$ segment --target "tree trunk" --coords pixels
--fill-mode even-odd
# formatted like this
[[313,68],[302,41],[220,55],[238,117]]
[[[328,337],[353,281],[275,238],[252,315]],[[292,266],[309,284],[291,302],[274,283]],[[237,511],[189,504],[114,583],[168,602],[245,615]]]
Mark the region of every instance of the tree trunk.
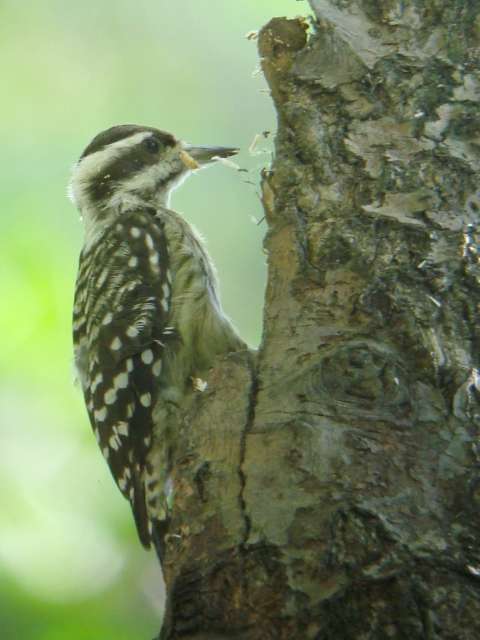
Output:
[[477,438],[480,422],[477,315],[480,301],[478,245],[480,201],[479,107],[480,5],[474,0],[310,0],[317,21],[309,35],[306,20],[273,19],[259,34],[260,56],[279,117],[274,166],[263,176],[263,197],[268,230],[265,242],[269,268],[262,344],[254,361],[247,353],[228,356],[211,372],[206,392],[198,395],[174,434],[172,477],[175,494],[163,566],[169,602],[161,639],[232,640],[476,639],[480,637],[480,448]]

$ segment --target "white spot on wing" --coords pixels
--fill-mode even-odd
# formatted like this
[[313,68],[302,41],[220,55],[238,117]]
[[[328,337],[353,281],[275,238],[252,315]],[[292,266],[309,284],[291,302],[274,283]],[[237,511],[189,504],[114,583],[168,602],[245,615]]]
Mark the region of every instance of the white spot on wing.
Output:
[[107,408],[105,407],[100,408],[102,409],[96,410],[94,412],[94,417],[96,421],[100,422],[104,421],[107,415]]
[[128,261],[128,266],[131,267],[136,267],[138,264],[138,259],[136,256],[132,256]]
[[109,439],[109,444],[110,448],[116,451],[118,451],[121,445],[121,442],[119,437],[117,433],[114,433]]
[[112,340],[112,341],[110,345],[111,350],[116,351],[120,350],[121,346],[122,348],[122,343],[118,336]]
[[136,238],[140,237],[141,233],[140,229],[137,227],[131,227],[130,232],[131,236],[135,238]]
[[151,394],[149,393],[145,393],[140,396],[140,400],[141,404],[145,407],[149,407],[151,404]]
[[129,433],[129,427],[127,422],[121,421],[116,425],[116,429],[119,435],[126,437],[128,437]]
[[126,362],[127,370],[129,372],[131,372],[133,369],[133,362],[132,358],[128,358]]
[[111,405],[112,404],[116,401],[117,397],[116,390],[113,388],[107,391],[104,395],[104,400],[107,405]]
[[153,250],[154,246],[153,240],[150,234],[147,233],[145,236],[145,240],[147,247],[151,250]]
[[160,375],[162,367],[162,362],[159,358],[154,364],[152,368],[153,375],[156,376]]
[[128,373],[124,372],[123,372],[115,376],[113,380],[114,388],[118,389],[122,389],[127,388],[128,384]]
[[142,352],[141,358],[144,364],[151,364],[153,361],[153,352],[151,349],[147,349]]
[[138,336],[139,332],[136,326],[134,325],[130,325],[132,326],[129,326],[126,332],[127,336],[131,338],[134,338]]
[[93,394],[100,383],[103,382],[103,376],[101,372],[99,372],[95,377],[91,384],[90,390],[92,394]]
[[108,312],[104,317],[102,321],[102,325],[107,325],[111,323],[113,319],[113,314],[110,312]]

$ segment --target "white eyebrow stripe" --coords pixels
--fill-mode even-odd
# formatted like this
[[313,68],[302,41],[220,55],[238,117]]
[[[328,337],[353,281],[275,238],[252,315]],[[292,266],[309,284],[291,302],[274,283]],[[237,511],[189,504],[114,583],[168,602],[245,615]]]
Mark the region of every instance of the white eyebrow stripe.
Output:
[[121,156],[122,149],[133,147],[152,135],[152,131],[141,131],[109,144],[104,148],[92,153],[81,159],[74,165],[72,176],[68,189],[69,196],[74,203],[81,208],[82,200],[82,188],[84,183],[86,183],[102,171],[102,167],[106,167],[112,161]]
[[104,147],[88,155],[77,162],[77,166],[88,166],[92,164],[98,165],[99,158],[109,157],[110,155],[117,156],[117,151],[126,148],[133,147],[152,135],[152,131],[141,131],[108,144]]

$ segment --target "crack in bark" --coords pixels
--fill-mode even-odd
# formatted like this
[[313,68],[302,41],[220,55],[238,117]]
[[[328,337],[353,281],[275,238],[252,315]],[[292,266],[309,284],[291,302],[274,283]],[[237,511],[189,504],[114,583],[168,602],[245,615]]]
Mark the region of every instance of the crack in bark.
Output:
[[245,525],[241,543],[241,547],[246,547],[251,529],[251,521],[246,511],[246,503],[244,495],[246,486],[247,479],[246,474],[243,468],[246,456],[246,439],[254,423],[257,400],[259,387],[258,383],[257,358],[258,354],[254,354],[254,356],[249,363],[249,367],[251,378],[251,383],[249,391],[249,401],[246,422],[241,434],[240,449],[240,458],[238,472],[240,483],[240,492],[238,497],[241,512]]

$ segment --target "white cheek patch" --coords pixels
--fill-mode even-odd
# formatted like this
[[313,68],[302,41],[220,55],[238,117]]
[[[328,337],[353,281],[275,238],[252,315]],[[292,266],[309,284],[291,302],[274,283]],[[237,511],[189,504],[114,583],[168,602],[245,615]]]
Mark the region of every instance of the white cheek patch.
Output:
[[[168,177],[178,173],[180,179],[184,174],[189,173],[182,163],[179,162],[176,148],[172,148],[172,152],[162,158],[162,161],[140,171],[131,177],[119,182],[112,197],[106,204],[107,207],[111,206],[115,207],[121,202],[125,201],[132,193],[143,193],[157,190],[159,185],[166,181]],[[168,188],[172,188],[170,180]]]
[[68,196],[77,207],[81,208],[86,202],[85,185],[89,183],[91,179],[100,174],[104,168],[117,158],[121,156],[124,149],[135,146],[151,135],[151,131],[144,131],[132,135],[110,144],[105,148],[88,155],[77,163],[73,167],[71,180],[68,187]]

